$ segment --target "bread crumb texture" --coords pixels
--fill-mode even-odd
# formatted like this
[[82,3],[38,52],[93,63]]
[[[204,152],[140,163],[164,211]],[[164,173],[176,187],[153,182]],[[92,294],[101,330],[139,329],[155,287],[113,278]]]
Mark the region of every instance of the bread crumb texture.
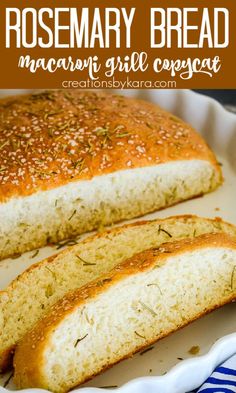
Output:
[[46,388],[55,392],[64,392],[83,382],[121,360],[216,308],[235,299],[236,291],[235,280],[232,286],[232,276],[236,263],[236,238],[225,234],[203,234],[193,239],[186,239],[168,243],[145,251],[136,255],[115,267],[113,270],[78,290],[69,294],[53,306],[50,311],[18,345],[14,359],[15,373],[14,382],[21,388],[34,387]]

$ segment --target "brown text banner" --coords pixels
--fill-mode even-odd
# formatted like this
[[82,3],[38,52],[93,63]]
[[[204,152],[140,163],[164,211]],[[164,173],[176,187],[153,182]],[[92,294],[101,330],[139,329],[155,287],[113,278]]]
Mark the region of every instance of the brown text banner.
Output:
[[210,88],[236,88],[235,68],[236,30],[236,0],[193,0],[191,3],[187,0],[176,1],[172,0],[147,0],[143,1],[105,0],[101,3],[97,0],[65,0],[38,0],[37,3],[31,0],[17,1],[2,0],[0,7],[0,88]]

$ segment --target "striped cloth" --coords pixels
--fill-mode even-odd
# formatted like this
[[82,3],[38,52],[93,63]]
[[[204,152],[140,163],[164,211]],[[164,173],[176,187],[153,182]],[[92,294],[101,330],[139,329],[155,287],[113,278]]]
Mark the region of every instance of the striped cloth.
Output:
[[235,355],[229,359],[217,368],[213,373],[199,389],[194,392],[201,393],[236,393],[236,355]]

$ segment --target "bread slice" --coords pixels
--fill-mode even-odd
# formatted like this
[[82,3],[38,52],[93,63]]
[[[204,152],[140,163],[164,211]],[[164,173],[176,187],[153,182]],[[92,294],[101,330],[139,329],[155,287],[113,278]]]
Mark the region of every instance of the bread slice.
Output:
[[170,242],[185,238],[192,238],[205,233],[218,232],[224,232],[236,237],[236,228],[218,219],[213,220],[192,216],[178,216],[165,219],[135,223],[116,228],[88,238],[78,244],[63,251],[58,254],[30,267],[7,287],[4,291],[0,292],[0,367],[2,371],[11,365],[12,355],[16,344],[24,335],[45,313],[48,309],[68,292],[78,288],[106,273],[123,261],[137,253],[166,242]]
[[50,311],[17,346],[14,361],[15,372],[14,381],[19,388],[34,387],[48,389],[54,392],[64,392],[85,381],[123,359],[216,308],[235,299],[236,295],[236,252],[236,238],[225,234],[206,234],[193,239],[186,239],[167,244],[139,253],[116,267],[109,273],[78,290],[69,294],[52,307]]
[[192,127],[160,108],[147,102],[101,93],[74,91],[53,91],[16,98],[0,100],[0,185],[0,258],[29,250],[92,230],[100,226],[143,215],[147,213],[211,191],[222,183],[222,173],[214,155],[201,137]]

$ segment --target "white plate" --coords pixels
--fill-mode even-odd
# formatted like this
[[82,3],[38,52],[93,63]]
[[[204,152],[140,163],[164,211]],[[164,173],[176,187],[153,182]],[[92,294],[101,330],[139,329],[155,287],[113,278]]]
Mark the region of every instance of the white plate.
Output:
[[[84,385],[86,387],[117,386],[125,385],[118,389],[118,393],[153,393],[184,393],[199,386],[209,375],[215,366],[236,352],[236,334],[228,334],[236,332],[236,304],[231,304],[220,309],[157,343],[152,350],[142,355],[138,354],[132,358],[123,362]],[[223,187],[213,193],[146,216],[145,219],[190,213],[210,217],[220,216],[224,219],[236,224],[236,211],[235,207],[236,195],[236,116],[226,111],[218,103],[211,99],[187,90],[133,90],[122,92],[128,95],[134,95],[159,104],[189,122],[199,130],[217,154],[219,160],[223,165],[225,180]],[[4,288],[9,282],[27,267],[45,257],[55,253],[55,249],[47,247],[40,250],[37,256],[33,258],[34,252],[27,253],[15,260],[7,260],[0,262],[0,289]],[[188,352],[192,346],[199,346],[201,355],[205,355],[216,341],[226,335],[211,351],[208,355],[201,357],[195,357]],[[97,389],[86,388],[83,393],[95,392]],[[0,378],[0,385],[4,385],[7,375]],[[161,376],[178,363],[181,363],[165,375]],[[11,380],[7,387],[14,390]],[[186,359],[191,357],[195,359],[184,361],[179,359]],[[106,388],[103,392],[114,391]],[[133,378],[139,378],[130,382]]]

